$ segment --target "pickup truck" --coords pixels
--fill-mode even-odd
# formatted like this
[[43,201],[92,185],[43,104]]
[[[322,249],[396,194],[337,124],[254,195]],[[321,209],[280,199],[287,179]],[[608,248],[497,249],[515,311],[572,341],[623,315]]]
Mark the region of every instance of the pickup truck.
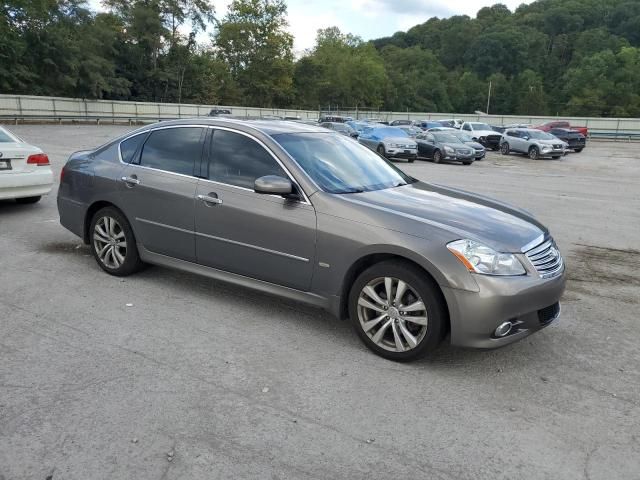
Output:
[[584,138],[588,137],[588,127],[581,127],[571,126],[568,121],[552,121],[533,127],[533,128],[547,132],[553,129],[566,129],[579,132],[586,137]]

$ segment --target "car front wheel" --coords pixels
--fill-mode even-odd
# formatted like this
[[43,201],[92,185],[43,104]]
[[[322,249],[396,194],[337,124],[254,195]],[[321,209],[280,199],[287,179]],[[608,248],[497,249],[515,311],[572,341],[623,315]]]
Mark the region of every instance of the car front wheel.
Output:
[[377,153],[383,157],[387,158],[386,157],[386,151],[384,145],[379,145],[377,148]]
[[136,272],[142,265],[138,252],[134,235],[129,223],[123,214],[118,210],[112,207],[105,207],[97,212],[93,217],[90,227],[90,239],[93,255],[101,268],[109,274],[117,276],[126,276]]
[[349,298],[349,315],[356,332],[367,347],[380,356],[395,361],[411,361],[421,357],[434,350],[442,339],[445,331],[445,308],[443,299],[436,286],[419,268],[407,262],[391,260],[376,264],[366,270],[357,278],[352,287]]
[[438,150],[436,150],[433,155],[433,159],[434,163],[441,163],[442,159],[442,155],[440,151]]
[[508,155],[510,151],[510,149],[509,144],[505,142],[501,145],[501,149],[500,150],[502,155]]
[[537,147],[534,146],[529,149],[529,153],[528,154],[529,158],[533,160],[537,160],[539,157],[539,151]]

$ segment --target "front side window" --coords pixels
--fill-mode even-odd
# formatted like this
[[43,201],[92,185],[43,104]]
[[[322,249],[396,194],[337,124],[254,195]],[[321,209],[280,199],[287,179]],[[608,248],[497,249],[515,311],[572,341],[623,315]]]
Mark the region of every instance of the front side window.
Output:
[[213,181],[254,190],[255,179],[268,175],[273,175],[288,178],[286,173],[269,152],[254,140],[244,135],[224,130],[216,130],[212,137],[211,159],[209,165],[208,178]]
[[342,135],[330,133],[289,133],[272,136],[291,156],[322,190],[329,193],[340,194],[355,193],[390,188],[407,184],[415,181],[386,160],[362,145]]
[[181,127],[156,130],[152,132],[143,147],[139,165],[186,175],[193,175],[195,161],[201,158],[202,147],[201,138],[204,129],[197,127]]

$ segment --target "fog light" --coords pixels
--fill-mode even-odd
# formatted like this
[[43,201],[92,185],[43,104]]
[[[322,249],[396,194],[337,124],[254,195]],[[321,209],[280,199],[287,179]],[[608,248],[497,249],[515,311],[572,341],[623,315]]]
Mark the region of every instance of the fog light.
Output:
[[496,328],[495,333],[494,331],[494,336],[500,338],[505,336],[509,334],[513,326],[511,322],[504,322]]

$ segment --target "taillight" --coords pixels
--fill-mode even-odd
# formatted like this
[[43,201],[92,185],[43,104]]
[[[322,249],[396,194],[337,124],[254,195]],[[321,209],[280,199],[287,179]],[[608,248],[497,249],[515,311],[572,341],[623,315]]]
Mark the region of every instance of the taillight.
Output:
[[64,165],[60,172],[60,184],[62,184],[64,178],[65,172],[65,168]]
[[30,155],[27,159],[27,164],[34,164],[38,166],[47,166],[51,164],[47,155],[43,153],[40,154],[38,154]]

